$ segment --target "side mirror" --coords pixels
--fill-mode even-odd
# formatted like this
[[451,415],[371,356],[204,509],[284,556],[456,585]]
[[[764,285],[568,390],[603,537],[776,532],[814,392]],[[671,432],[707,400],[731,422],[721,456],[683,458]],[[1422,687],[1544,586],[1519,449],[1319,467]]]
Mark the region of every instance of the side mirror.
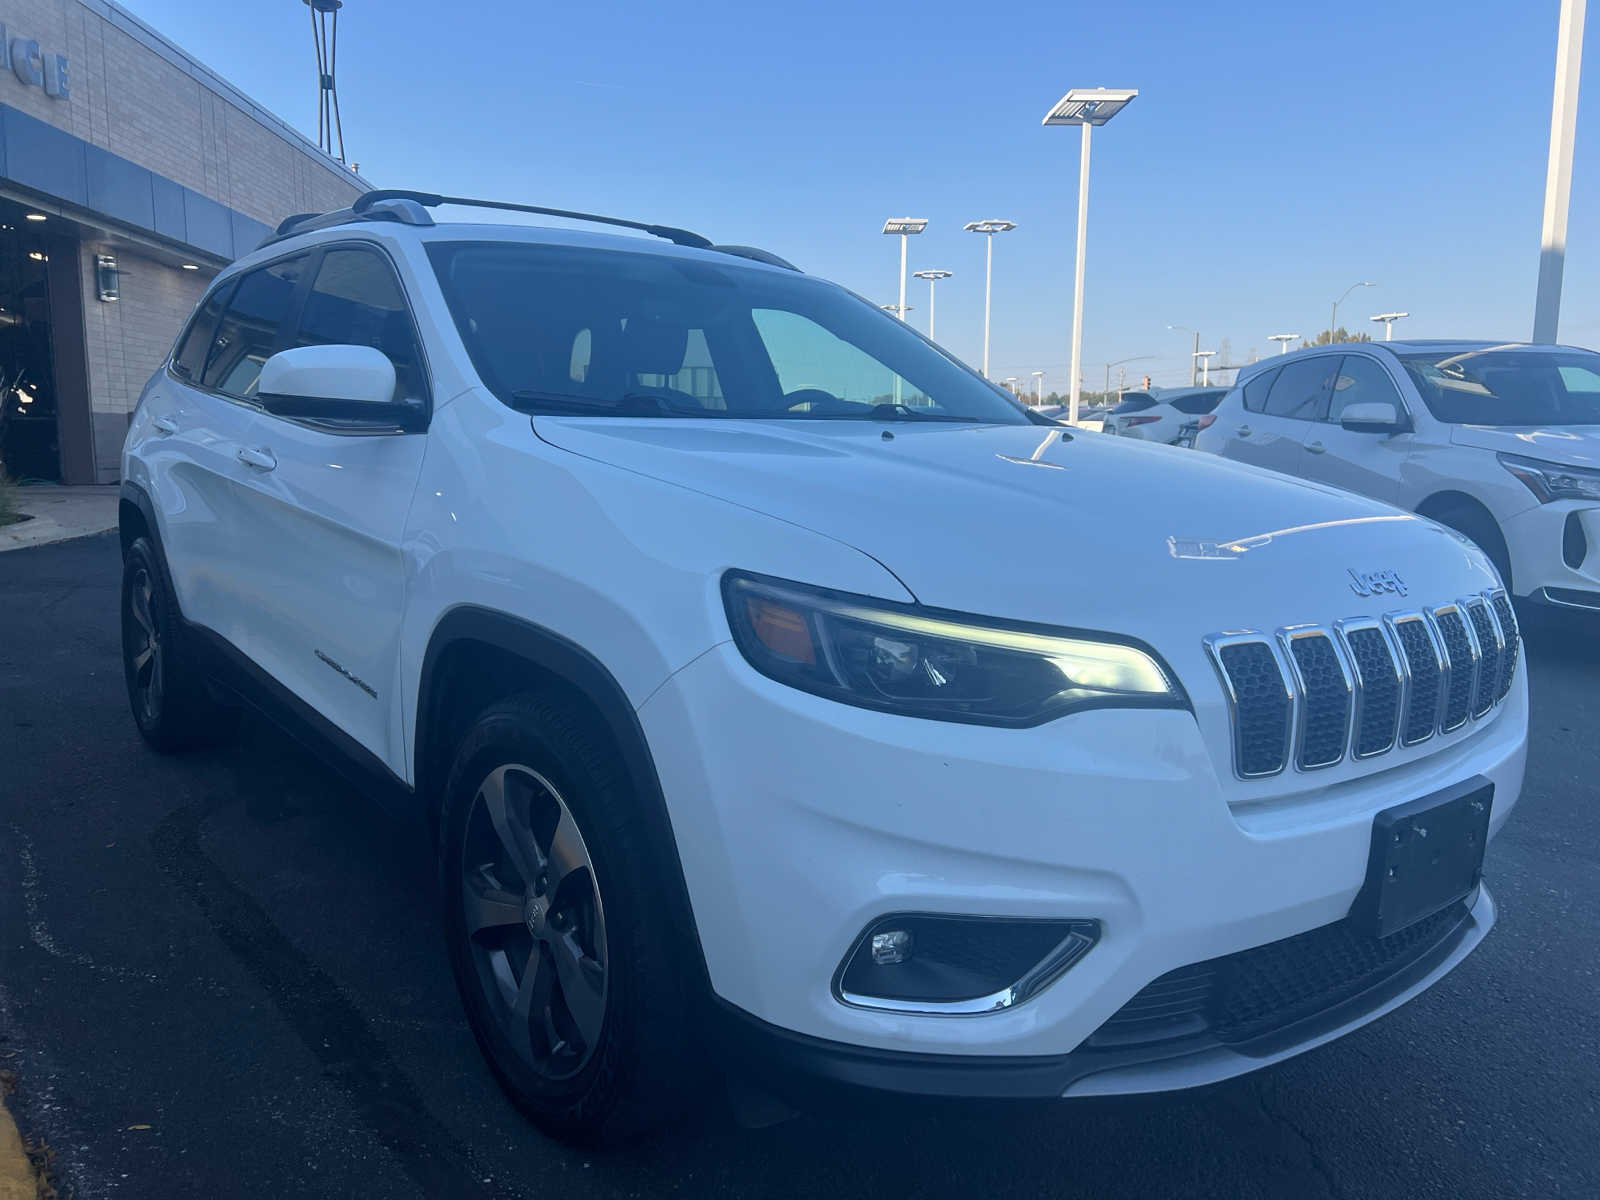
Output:
[[420,427],[421,407],[396,398],[397,380],[394,364],[379,350],[366,346],[334,344],[293,348],[274,354],[263,364],[257,384],[257,397],[265,410],[279,416],[314,419],[358,420],[410,430]]
[[1373,401],[1350,404],[1340,413],[1340,423],[1343,428],[1353,432],[1390,434],[1404,431],[1410,427],[1402,418],[1396,406],[1392,402]]

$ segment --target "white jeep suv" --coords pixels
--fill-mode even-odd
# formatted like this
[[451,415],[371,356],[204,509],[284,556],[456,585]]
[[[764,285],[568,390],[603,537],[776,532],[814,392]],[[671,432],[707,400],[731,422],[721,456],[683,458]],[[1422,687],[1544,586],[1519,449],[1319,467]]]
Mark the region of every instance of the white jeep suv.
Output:
[[1568,347],[1459,341],[1412,341],[1324,346],[1269,360],[1245,372],[1195,441],[1198,449],[1344,488],[1431,517],[1467,535],[1489,555],[1506,587],[1522,598],[1564,607],[1600,611],[1600,353]]
[[[776,1089],[821,1083],[952,1096],[1058,1097],[1185,1087],[1248,1071],[1344,1034],[1418,994],[1463,960],[1495,920],[1480,874],[1485,845],[1518,800],[1528,707],[1514,615],[1485,556],[1439,525],[1364,499],[1205,456],[1085,435],[1039,418],[875,305],[761,252],[642,224],[661,239],[433,221],[435,194],[384,192],[333,214],[297,219],[218,277],[138,404],[123,455],[123,626],[127,687],[140,732],[161,751],[220,737],[246,702],[328,749],[354,780],[433,830],[447,950],[475,1036],[506,1090],[546,1128],[571,1139],[610,1140],[682,1108],[710,1047]],[[1115,530],[1079,523],[1068,541],[1036,534],[1108,492],[1124,497]]]

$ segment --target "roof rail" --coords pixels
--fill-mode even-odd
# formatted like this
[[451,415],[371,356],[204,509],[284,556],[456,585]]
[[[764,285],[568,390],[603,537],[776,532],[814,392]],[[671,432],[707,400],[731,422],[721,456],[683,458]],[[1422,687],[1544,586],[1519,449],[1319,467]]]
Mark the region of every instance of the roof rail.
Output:
[[401,189],[382,189],[367,192],[354,201],[351,208],[358,217],[366,214],[382,202],[395,200],[410,201],[427,208],[447,204],[531,213],[636,229],[684,246],[703,249],[714,248],[709,239],[684,229],[556,208],[451,196]]
[[781,257],[768,251],[755,247],[731,244],[720,244],[710,247],[719,252],[741,257],[772,266],[799,272],[799,268]]
[[378,201],[358,211],[354,206],[322,213],[300,213],[286,218],[258,245],[258,249],[293,235],[363,220],[385,220],[417,226],[430,226],[434,224],[431,215],[422,207],[407,199],[395,198]]

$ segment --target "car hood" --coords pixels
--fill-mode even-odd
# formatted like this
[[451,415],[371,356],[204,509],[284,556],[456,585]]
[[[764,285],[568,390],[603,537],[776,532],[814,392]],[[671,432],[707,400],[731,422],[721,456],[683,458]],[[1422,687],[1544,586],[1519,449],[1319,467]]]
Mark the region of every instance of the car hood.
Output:
[[1495,586],[1482,556],[1436,524],[1375,502],[1193,451],[1046,427],[856,422],[788,422],[540,418],[533,422],[541,439],[569,451],[730,501],[845,542],[880,561],[924,604],[999,617],[1129,633],[1158,644],[1180,628],[1190,635],[1248,626],[1262,628],[1386,611],[1408,603],[1395,594],[1374,593],[1353,575],[1396,571],[1415,600],[1434,602]]
[[1456,425],[1451,428],[1451,440],[1454,444],[1507,453],[1574,466],[1600,469],[1600,426],[1559,426],[1527,427]]

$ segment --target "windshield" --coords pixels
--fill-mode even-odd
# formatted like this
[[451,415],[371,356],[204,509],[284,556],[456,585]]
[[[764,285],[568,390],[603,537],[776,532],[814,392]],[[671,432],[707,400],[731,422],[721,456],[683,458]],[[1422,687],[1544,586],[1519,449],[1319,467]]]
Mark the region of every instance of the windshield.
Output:
[[895,319],[835,285],[801,275],[749,266],[607,249],[495,241],[432,243],[428,251],[453,317],[480,378],[505,403],[522,411],[620,417],[686,416],[716,418],[930,420],[1026,424],[1029,418],[1014,401]]
[[1401,360],[1433,417],[1443,422],[1495,426],[1600,425],[1600,354],[1584,350],[1534,351],[1512,347],[1401,356]]

